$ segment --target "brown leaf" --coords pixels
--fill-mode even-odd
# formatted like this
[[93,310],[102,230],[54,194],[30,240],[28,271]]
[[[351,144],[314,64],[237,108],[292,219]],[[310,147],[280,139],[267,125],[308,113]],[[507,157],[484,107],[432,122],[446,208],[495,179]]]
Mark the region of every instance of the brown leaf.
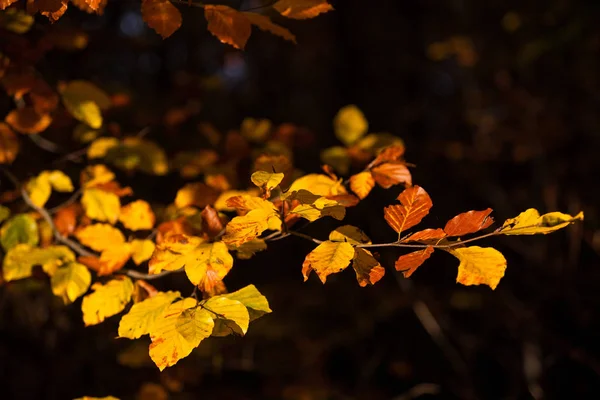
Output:
[[416,241],[437,240],[442,239],[447,236],[443,229],[437,228],[435,229],[426,229],[415,233],[411,235],[402,242]]
[[414,186],[403,191],[397,198],[402,205],[392,205],[384,208],[384,216],[389,225],[399,234],[403,231],[418,224],[428,213],[433,204],[430,197],[424,189],[418,186]]
[[403,162],[399,162],[390,162],[379,165],[375,167],[371,170],[375,181],[383,188],[387,189],[394,185],[402,183],[406,184],[408,186],[412,185],[412,180],[411,173]]
[[13,162],[17,155],[19,151],[19,142],[16,136],[7,124],[0,122],[0,164],[9,164]]
[[359,248],[355,248],[355,252],[353,262],[353,267],[356,273],[357,279],[360,286],[364,287],[370,284],[374,284],[380,280],[385,274],[385,270],[373,256],[372,253],[365,249]]
[[349,194],[340,194],[338,195],[334,195],[326,196],[327,199],[337,201],[341,206],[346,207],[352,207],[356,206],[359,202],[359,198],[353,195]]
[[178,9],[168,0],[143,0],[141,8],[142,17],[149,27],[154,30],[165,39],[170,36],[179,29],[182,23],[182,16]]
[[395,264],[396,270],[402,272],[405,278],[409,278],[424,261],[429,258],[434,251],[434,247],[428,246],[427,248],[410,253],[399,257]]
[[242,13],[230,7],[222,5],[205,5],[205,17],[208,23],[208,30],[222,42],[229,44],[238,49],[244,49],[248,39],[251,34],[251,23]]
[[404,146],[398,145],[395,145],[384,148],[373,161],[369,164],[367,168],[372,168],[379,165],[384,163],[389,162],[399,161],[404,154],[405,150]]
[[71,0],[72,3],[81,10],[88,13],[95,13],[102,16],[105,7],[107,3],[107,0]]
[[245,12],[244,14],[249,21],[260,29],[264,31],[269,32],[273,34],[281,37],[296,44],[296,37],[287,29],[283,27],[272,22],[270,18],[266,16],[250,12]]
[[364,171],[354,175],[350,179],[350,187],[353,192],[357,194],[357,195],[361,200],[366,198],[375,185],[375,181],[370,171]]
[[459,236],[471,233],[473,233],[486,228],[493,224],[494,220],[493,218],[489,216],[493,210],[490,208],[482,211],[470,211],[460,214],[449,220],[444,228],[444,230],[448,236]]
[[74,232],[77,225],[77,221],[80,216],[83,215],[83,209],[79,203],[74,203],[60,209],[56,213],[53,218],[54,224],[58,232],[62,235],[66,237],[70,236]]
[[185,217],[180,217],[178,219],[161,223],[157,228],[156,244],[160,244],[168,237],[172,235],[193,235],[193,230],[191,226]]
[[313,18],[323,13],[333,10],[333,6],[326,0],[278,0],[273,6],[280,14],[286,17],[294,19],[306,19]]
[[52,118],[46,114],[39,114],[31,107],[22,108],[13,110],[5,117],[5,122],[9,124],[15,131],[25,134],[38,134],[44,131],[50,124],[52,122]]
[[221,220],[217,211],[208,204],[201,213],[202,219],[202,229],[212,237],[217,236],[224,228],[223,222]]

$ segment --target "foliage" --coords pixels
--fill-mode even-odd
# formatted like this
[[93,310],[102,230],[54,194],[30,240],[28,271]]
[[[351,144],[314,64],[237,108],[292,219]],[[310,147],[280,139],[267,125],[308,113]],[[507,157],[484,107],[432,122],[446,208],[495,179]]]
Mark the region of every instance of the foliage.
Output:
[[[54,124],[71,124],[76,134],[93,132],[84,149],[89,165],[80,170],[79,184],[63,170],[45,170],[21,184],[9,169],[4,170],[29,210],[22,211],[12,204],[13,216],[3,209],[0,242],[5,252],[1,266],[4,282],[40,277],[35,268],[39,266],[49,279],[53,293],[66,304],[80,300],[84,324],[90,327],[120,314],[119,337],[133,339],[150,335],[149,355],[161,371],[187,356],[204,340],[212,336],[245,335],[254,320],[272,311],[267,300],[253,284],[229,293],[223,281],[239,259],[247,259],[279,240],[295,235],[317,245],[298,268],[306,281],[313,270],[322,282],[352,265],[360,286],[372,285],[384,278],[385,270],[373,249],[388,247],[411,251],[398,257],[394,268],[408,278],[438,249],[459,259],[456,281],[464,285],[486,285],[495,290],[503,276],[508,262],[497,249],[470,245],[476,241],[493,236],[547,234],[584,219],[582,213],[573,216],[557,212],[542,214],[533,208],[505,221],[500,227],[483,234],[494,222],[491,209],[467,211],[449,220],[443,228],[412,231],[429,213],[434,203],[424,188],[414,185],[402,140],[390,134],[370,133],[367,119],[356,105],[344,106],[333,119],[333,130],[342,144],[322,151],[322,173],[304,173],[293,167],[293,141],[267,121],[245,120],[238,131],[214,135],[213,147],[190,157],[181,154],[172,158],[164,148],[142,136],[119,136],[107,129],[107,118],[118,105],[117,98],[89,80],[75,80],[51,86],[28,64],[24,66],[7,56],[0,70],[1,85],[16,105],[0,126],[0,163],[11,164],[20,152],[16,133],[35,137]],[[223,42],[243,50],[254,26],[294,42],[295,38],[287,29],[272,22],[270,18],[257,12],[236,10],[227,6],[163,0],[142,0],[142,14],[147,24],[165,38],[180,28],[182,17],[176,5],[203,7],[210,32]],[[398,238],[390,243],[375,243],[358,227],[344,224],[331,231],[326,240],[317,239],[302,232],[308,224],[326,218],[342,221],[351,208],[367,199],[377,186],[382,190],[402,188],[395,203],[381,209],[381,215]],[[25,13],[18,1],[0,0],[0,10],[15,4],[2,14],[3,28],[18,34],[25,33],[33,22],[29,14],[40,13],[55,22],[71,4],[91,13],[102,13],[106,0],[27,2]],[[172,203],[163,207],[143,199],[132,199],[134,189],[120,185],[113,170],[157,176],[176,173],[193,180],[172,194]],[[296,19],[312,18],[333,8],[324,0],[280,0],[271,7],[284,17]],[[187,296],[176,291],[159,291],[148,281],[183,272],[194,289]],[[66,201],[49,210],[45,205],[63,193],[72,193]],[[235,166],[245,162],[253,166],[249,174],[239,174]]]

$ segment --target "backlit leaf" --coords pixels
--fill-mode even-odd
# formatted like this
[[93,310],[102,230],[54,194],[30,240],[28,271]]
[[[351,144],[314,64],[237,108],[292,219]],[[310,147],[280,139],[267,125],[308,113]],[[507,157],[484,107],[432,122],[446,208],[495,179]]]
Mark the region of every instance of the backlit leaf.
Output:
[[404,144],[400,140],[400,143],[394,144],[390,146],[384,148],[378,153],[376,157],[368,166],[368,169],[379,165],[385,163],[399,161],[404,154],[405,150]]
[[412,186],[412,177],[410,172],[403,162],[389,162],[377,166],[371,169],[372,175],[374,179],[382,188],[387,189],[394,185],[400,184],[404,184],[408,186]]
[[217,296],[209,299],[201,306],[214,315],[213,319],[225,319],[224,323],[230,327],[232,322],[236,325],[234,329],[239,328],[243,336],[247,332],[249,324],[249,313],[247,308],[239,301],[223,296]]
[[58,268],[53,273],[50,281],[53,293],[62,298],[65,304],[68,304],[73,302],[87,291],[91,283],[91,274],[86,266],[76,262],[72,262]]
[[460,264],[458,269],[457,282],[466,285],[476,285],[485,284],[495,289],[503,276],[507,265],[506,260],[500,252],[492,248],[484,248],[477,246],[452,249],[448,251],[460,260]]
[[258,290],[254,285],[249,285],[235,292],[224,294],[222,297],[238,301],[248,308],[250,319],[252,321],[267,313],[271,313],[272,311],[269,306],[268,301]]
[[290,214],[296,214],[312,222],[322,217],[329,216],[339,220],[344,219],[346,209],[343,206],[339,205],[337,201],[331,200],[323,197],[318,199],[313,204],[301,204],[293,208],[290,212]]
[[230,254],[225,244],[221,242],[206,244],[202,244],[195,249],[187,257],[189,261],[185,263],[185,271],[191,282],[197,285],[202,281],[209,270],[216,274],[218,279],[222,280],[233,266],[233,258]]
[[76,238],[84,245],[96,251],[103,251],[125,243],[125,238],[120,230],[108,224],[92,224],[78,230],[75,234]]
[[122,207],[119,216],[119,221],[128,229],[135,231],[152,229],[155,222],[155,216],[149,204],[143,200],[137,200]]
[[53,189],[60,192],[72,192],[74,189],[71,179],[61,171],[57,170],[51,171],[44,171],[37,176],[29,180],[26,185],[26,189],[33,204],[39,207],[44,207],[50,196]]
[[418,241],[435,240],[439,240],[444,238],[448,235],[446,233],[443,229],[438,228],[434,229],[426,229],[415,233],[410,235],[410,236],[403,240],[403,242]]
[[403,191],[397,198],[402,205],[392,205],[384,208],[384,216],[389,225],[399,234],[405,230],[410,228],[420,223],[423,218],[428,214],[432,204],[431,199],[425,190],[418,186],[414,186]]
[[82,303],[83,321],[86,326],[95,325],[101,323],[107,318],[120,313],[125,307],[130,300],[134,287],[132,281],[127,277],[121,276],[104,284],[96,283],[91,287],[94,292],[84,297]]
[[141,8],[142,17],[149,27],[154,30],[164,38],[171,36],[176,31],[180,28],[182,21],[182,16],[178,9],[168,0],[143,0]]
[[249,259],[253,256],[258,252],[263,251],[267,249],[267,245],[265,241],[261,239],[254,239],[237,246],[230,246],[229,249],[231,250],[235,250],[238,259]]
[[473,233],[486,228],[493,224],[493,218],[489,216],[493,210],[490,208],[482,211],[471,211],[459,214],[447,222],[444,230],[447,236],[461,236],[466,234]]
[[251,34],[251,23],[242,13],[230,7],[222,5],[207,5],[204,7],[205,13],[205,17],[208,23],[208,30],[222,42],[229,44],[238,49],[244,49],[248,39]]
[[120,210],[120,201],[117,195],[98,189],[93,188],[89,189],[85,189],[81,199],[81,203],[84,209],[86,216],[94,220],[111,222],[109,223],[113,224],[117,222]]
[[8,125],[4,123],[0,122],[0,164],[11,164],[17,156],[20,147],[19,142],[16,136]]
[[339,110],[334,120],[334,130],[337,138],[348,146],[352,144],[362,137],[368,130],[368,123],[362,111],[356,105],[348,105]]
[[134,239],[130,244],[131,256],[135,264],[138,265],[150,259],[155,249],[155,244],[150,240],[142,240]]
[[119,139],[112,137],[100,137],[92,142],[88,148],[87,153],[88,158],[91,159],[102,158],[106,156],[109,150],[115,148],[119,146]]
[[97,164],[95,165],[88,166],[83,170],[81,172],[80,177],[80,181],[81,185],[85,188],[90,188],[113,181],[115,178],[115,174],[103,164]]
[[313,269],[316,272],[322,282],[325,283],[327,277],[331,274],[341,272],[348,266],[354,255],[354,249],[351,244],[344,242],[335,242],[327,241],[320,244],[306,256],[302,270],[305,282]]
[[252,174],[251,179],[254,184],[259,187],[263,189],[268,193],[280,184],[284,177],[284,173],[272,173],[264,171],[257,171]]
[[350,187],[353,192],[361,199],[366,198],[371,191],[375,185],[375,181],[371,172],[369,171],[364,171],[350,177]]
[[61,94],[64,105],[74,118],[89,125],[92,128],[97,129],[101,127],[103,122],[101,111],[110,108],[112,104],[111,100],[105,92],[93,84],[86,81],[76,80],[68,83],[61,89]]
[[268,16],[263,15],[251,12],[243,12],[244,16],[249,20],[251,24],[257,27],[262,30],[273,34],[291,42],[296,43],[296,37],[288,29],[274,23],[271,20]]
[[34,218],[26,214],[17,214],[4,223],[0,231],[0,242],[4,250],[8,251],[12,248],[20,244],[26,244],[32,246],[36,246],[39,242],[39,236],[38,227]]
[[170,292],[158,292],[155,296],[147,298],[143,301],[133,305],[127,314],[122,317],[119,324],[118,333],[119,337],[123,337],[131,339],[137,339],[143,335],[148,334],[153,330],[157,318],[161,317],[166,309],[170,306],[173,301],[181,296],[179,292],[168,291]]
[[288,193],[290,193],[304,189],[315,195],[322,196],[331,196],[335,195],[346,194],[347,192],[341,181],[343,180],[335,180],[328,176],[323,174],[309,174],[295,180],[289,188]]
[[83,214],[83,210],[80,204],[74,203],[64,207],[60,208],[53,216],[53,220],[56,230],[62,235],[67,237],[74,233],[79,217]]
[[356,227],[351,225],[346,225],[338,227],[329,234],[329,240],[335,242],[347,242],[353,245],[358,245],[363,244],[370,243],[370,239],[363,231]]
[[174,235],[166,236],[162,242],[156,245],[156,249],[149,263],[149,272],[152,274],[157,274],[164,270],[173,271],[183,268],[187,262],[193,262],[194,252],[204,241],[201,237],[191,236],[183,234],[176,234]]
[[31,276],[32,268],[38,265],[51,275],[56,267],[65,263],[75,261],[75,255],[67,246],[51,246],[44,248],[34,248],[27,244],[19,244],[8,251],[5,256],[3,262],[3,275],[5,281],[9,281],[21,279]]
[[358,282],[361,287],[365,287],[369,284],[373,285],[381,279],[385,275],[385,270],[373,256],[371,252],[362,248],[355,248],[355,252],[352,265],[355,271]]
[[30,107],[21,108],[15,109],[8,113],[5,118],[5,122],[9,125],[16,131],[23,134],[38,134],[46,130],[52,121],[52,118],[47,114],[38,113],[34,108]]
[[397,271],[401,271],[405,278],[409,278],[423,262],[427,260],[434,251],[434,249],[431,245],[425,248],[426,249],[416,251],[400,256],[395,263],[395,267]]
[[[104,157],[106,161],[126,171],[140,170],[145,173],[162,176],[168,172],[168,161],[165,151],[155,142],[138,137],[126,137],[115,146],[111,147],[106,142],[107,148]],[[91,147],[88,151],[88,157],[90,157]],[[98,139],[91,144],[93,145],[100,139]]]
[[223,221],[221,219],[218,212],[213,208],[211,206],[207,205],[201,213],[202,219],[202,229],[212,237],[219,235],[223,231],[224,227]]
[[567,226],[571,223],[583,220],[584,216],[582,212],[574,216],[558,212],[552,212],[540,216],[539,212],[535,209],[531,208],[521,213],[515,218],[506,220],[500,230],[500,233],[507,235],[520,235],[547,234]]
[[177,192],[174,203],[176,207],[181,208],[192,206],[203,208],[209,205],[216,204],[219,195],[217,191],[200,182],[192,183],[186,185]]
[[228,245],[240,246],[244,243],[255,239],[267,229],[277,230],[281,229],[281,221],[275,212],[262,209],[254,209],[244,216],[239,216],[234,218],[227,224],[225,234],[221,240]]
[[337,172],[343,175],[346,175],[350,169],[351,161],[348,151],[345,147],[339,146],[336,146],[325,149],[320,153],[321,160],[324,164],[332,166]]
[[128,243],[121,243],[123,244],[113,246],[101,252],[100,257],[80,256],[77,260],[90,268],[96,271],[99,276],[104,276],[109,275],[121,269],[128,261],[131,255],[131,245]]
[[280,14],[289,18],[298,19],[306,19],[313,18],[323,13],[333,10],[333,6],[326,0],[278,0],[273,6]]

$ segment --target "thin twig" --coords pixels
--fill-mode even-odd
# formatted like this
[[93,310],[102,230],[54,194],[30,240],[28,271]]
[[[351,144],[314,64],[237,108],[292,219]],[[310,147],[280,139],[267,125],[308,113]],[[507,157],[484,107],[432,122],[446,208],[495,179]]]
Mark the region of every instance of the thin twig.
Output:
[[118,273],[122,273],[130,277],[135,279],[152,280],[160,278],[170,274],[184,271],[184,269],[180,269],[172,271],[164,271],[160,273],[156,274],[148,274],[141,272],[129,269],[122,269],[116,272]]
[[78,199],[82,192],[81,188],[80,188],[71,195],[66,201],[61,204],[57,206],[47,210],[49,214],[53,214],[60,210],[62,208],[70,205],[73,203]]
[[267,4],[263,4],[263,5],[240,10],[241,11],[248,12],[246,11],[251,11],[268,8],[273,6],[279,0],[272,0],[271,2]]
[[310,236],[299,232],[293,231],[288,231],[289,234],[292,235],[304,238],[318,244],[320,244],[324,242],[321,240],[319,240]]
[[171,3],[180,4],[178,5],[183,5],[191,7],[196,7],[203,8],[204,6],[204,4],[200,2],[193,2],[190,0],[171,0]]
[[35,144],[42,149],[49,152],[54,153],[62,153],[61,147],[55,143],[39,135],[35,134],[36,135],[27,135],[34,144]]

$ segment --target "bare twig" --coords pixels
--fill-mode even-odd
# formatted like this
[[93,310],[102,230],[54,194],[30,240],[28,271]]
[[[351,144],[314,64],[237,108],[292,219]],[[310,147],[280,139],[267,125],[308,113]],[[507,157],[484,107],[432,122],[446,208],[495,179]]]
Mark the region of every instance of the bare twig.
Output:
[[160,273],[156,274],[148,274],[141,272],[129,269],[122,269],[116,272],[121,273],[135,279],[152,280],[160,278],[173,273],[183,272],[184,268],[173,271],[164,271]]
[[53,214],[60,210],[62,208],[70,205],[76,201],[82,193],[81,189],[79,189],[73,193],[66,201],[61,204],[57,206],[47,210],[49,214]]

